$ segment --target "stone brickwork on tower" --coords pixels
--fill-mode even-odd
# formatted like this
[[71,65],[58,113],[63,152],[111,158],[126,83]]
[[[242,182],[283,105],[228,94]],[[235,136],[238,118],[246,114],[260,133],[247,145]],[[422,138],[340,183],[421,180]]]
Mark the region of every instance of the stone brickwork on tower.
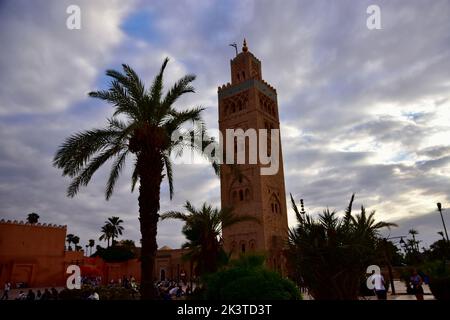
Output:
[[[227,252],[231,252],[234,257],[250,252],[263,253],[267,256],[266,265],[272,269],[285,273],[285,259],[282,254],[287,236],[288,227],[282,152],[280,142],[279,163],[279,171],[273,175],[260,175],[261,162],[251,165],[248,161],[248,139],[245,146],[246,158],[246,163],[237,165],[238,173],[229,166],[224,165],[221,174],[221,197],[222,207],[232,206],[236,214],[243,214],[255,216],[259,219],[260,223],[253,222],[242,222],[223,230],[224,245]],[[218,88],[219,129],[224,137],[223,145],[226,146],[226,129],[279,129],[279,116],[276,90],[262,79],[261,61],[256,58],[248,49],[245,40],[242,52],[230,61],[231,67],[231,82]]]

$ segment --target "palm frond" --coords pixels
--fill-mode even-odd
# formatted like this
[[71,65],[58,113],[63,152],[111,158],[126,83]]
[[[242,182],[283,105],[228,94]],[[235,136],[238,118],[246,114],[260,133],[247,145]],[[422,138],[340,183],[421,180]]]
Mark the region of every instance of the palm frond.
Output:
[[158,74],[155,78],[149,91],[149,95],[154,105],[158,105],[161,103],[161,99],[163,88],[163,77],[164,71],[170,59],[166,57],[164,60],[162,65]]
[[126,150],[119,154],[112,167],[107,184],[105,196],[108,201],[113,192],[115,184],[118,178],[120,173],[124,166],[125,165],[126,157],[128,154],[128,150]]
[[167,93],[161,103],[161,112],[167,112],[170,108],[176,101],[179,97],[186,93],[195,93],[194,87],[189,84],[196,79],[196,75],[187,75],[177,81]]
[[135,188],[137,181],[138,183],[139,177],[137,163],[135,163],[131,179],[131,192],[133,192]]
[[172,219],[176,219],[184,221],[186,221],[190,218],[186,214],[178,211],[168,211],[160,215],[160,219],[163,220]]
[[109,128],[105,129],[99,129],[89,130],[71,135],[64,142],[59,148],[53,160],[53,165],[63,170],[63,175],[72,177],[78,174],[79,172],[94,154],[104,149],[120,136],[120,132]]
[[172,200],[174,192],[173,182],[173,178],[172,163],[169,156],[166,154],[164,154],[163,157],[164,165],[166,170],[166,174],[169,186],[169,191],[170,199]]
[[293,197],[291,193],[290,194],[291,205],[295,213],[297,219],[299,223],[303,222],[303,219],[300,213]]
[[89,182],[94,174],[98,169],[102,165],[109,159],[122,150],[119,148],[115,147],[107,150],[103,152],[91,160],[86,166],[72,181],[68,188],[67,193],[68,197],[74,197],[78,191],[80,186],[86,186]]

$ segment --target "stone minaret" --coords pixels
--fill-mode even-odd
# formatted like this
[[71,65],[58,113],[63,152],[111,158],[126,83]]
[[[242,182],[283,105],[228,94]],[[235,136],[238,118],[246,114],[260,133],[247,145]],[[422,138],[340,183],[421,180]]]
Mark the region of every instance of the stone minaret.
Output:
[[[262,165],[259,161],[255,164],[249,164],[247,156],[245,164],[237,164],[238,174],[232,171],[228,165],[223,167],[221,177],[221,197],[222,207],[232,206],[237,214],[253,215],[259,219],[261,223],[251,222],[243,222],[223,230],[224,245],[227,252],[231,251],[234,257],[250,252],[264,253],[267,257],[266,266],[285,274],[285,259],[282,254],[287,236],[287,214],[284,175],[281,147],[280,142],[279,167],[277,173],[270,175],[261,175],[260,169]],[[248,49],[245,39],[242,52],[230,61],[231,67],[231,82],[218,88],[219,112],[219,129],[222,133],[226,146],[226,129],[235,129],[240,128],[245,131],[250,128],[259,129],[279,129],[279,114],[276,90],[262,79],[261,62]],[[246,154],[248,157],[248,139],[246,139]]]

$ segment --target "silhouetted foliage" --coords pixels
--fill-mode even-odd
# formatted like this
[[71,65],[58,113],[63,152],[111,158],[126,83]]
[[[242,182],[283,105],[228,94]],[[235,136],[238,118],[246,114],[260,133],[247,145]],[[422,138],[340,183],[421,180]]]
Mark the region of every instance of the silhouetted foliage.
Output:
[[291,281],[282,277],[279,273],[269,270],[263,266],[265,258],[261,256],[245,255],[238,260],[233,262],[228,266],[216,272],[205,277],[205,285],[204,298],[207,300],[271,300],[300,300],[301,296],[299,291],[295,284]]
[[184,207],[187,212],[170,211],[161,215],[161,219],[178,219],[185,222],[182,231],[188,241],[181,247],[189,250],[188,254],[186,254],[186,258],[192,260],[197,266],[197,274],[202,274],[215,272],[219,266],[227,262],[228,258],[222,246],[222,229],[244,221],[253,221],[260,222],[257,218],[247,215],[236,215],[231,208],[225,208],[219,209],[205,203],[198,209],[193,206],[188,200]]
[[288,258],[295,271],[294,278],[303,278],[304,284],[314,298],[319,300],[326,299],[334,300],[351,299],[357,299],[360,291],[360,285],[365,276],[366,268],[374,262],[377,258],[376,246],[379,239],[379,229],[396,225],[384,222],[376,222],[374,216],[374,210],[368,215],[363,205],[359,214],[352,215],[353,194],[343,217],[339,217],[335,211],[325,210],[316,219],[305,212],[299,211],[291,194],[292,206],[297,217],[298,225],[289,231],[289,251]]
[[28,214],[27,217],[27,222],[31,224],[35,224],[39,222],[38,221],[40,217],[37,213],[31,212],[33,213]]

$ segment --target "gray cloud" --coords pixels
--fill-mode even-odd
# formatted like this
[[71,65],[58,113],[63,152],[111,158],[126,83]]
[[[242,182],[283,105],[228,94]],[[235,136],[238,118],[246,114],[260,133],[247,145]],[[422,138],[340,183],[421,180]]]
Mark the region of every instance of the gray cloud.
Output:
[[[263,61],[263,77],[278,89],[287,191],[303,198],[310,211],[319,212],[326,206],[342,210],[353,192],[357,192],[357,205],[363,204],[377,211],[379,218],[401,224],[396,233],[405,232],[415,225],[428,244],[435,239],[440,221],[430,218],[436,202],[450,203],[449,139],[450,135],[450,67],[450,5],[448,1],[377,1],[381,8],[383,30],[369,31],[366,27],[366,9],[373,1],[220,1],[169,1],[78,1],[82,10],[83,30],[71,32],[64,28],[68,1],[47,1],[43,2],[7,1],[0,8],[0,38],[4,44],[0,60],[0,217],[22,219],[29,211],[37,211],[44,221],[69,225],[69,231],[80,235],[83,241],[98,237],[98,229],[107,217],[119,214],[125,221],[125,237],[140,241],[136,195],[130,193],[129,177],[130,166],[123,175],[111,200],[106,202],[103,196],[107,168],[102,169],[77,198],[65,198],[65,189],[68,183],[51,164],[53,153],[66,136],[76,131],[102,125],[112,113],[111,107],[87,98],[86,91],[107,86],[102,72],[107,68],[119,68],[124,61],[134,67],[148,84],[165,56],[171,57],[166,79],[168,84],[188,72],[197,74],[196,92],[177,102],[178,107],[197,105],[206,106],[205,119],[209,127],[217,129],[217,86],[229,81],[229,61],[235,53],[227,44],[247,38],[250,50]],[[176,197],[169,202],[166,182],[162,187],[161,210],[180,209],[186,199],[198,205],[205,200],[220,205],[219,181],[206,165],[176,165],[175,170]],[[177,222],[162,222],[159,229],[159,243],[177,247],[182,243],[181,224]],[[137,30],[127,30],[127,20],[141,18],[146,24],[137,24]],[[290,211],[290,224],[295,222]]]

